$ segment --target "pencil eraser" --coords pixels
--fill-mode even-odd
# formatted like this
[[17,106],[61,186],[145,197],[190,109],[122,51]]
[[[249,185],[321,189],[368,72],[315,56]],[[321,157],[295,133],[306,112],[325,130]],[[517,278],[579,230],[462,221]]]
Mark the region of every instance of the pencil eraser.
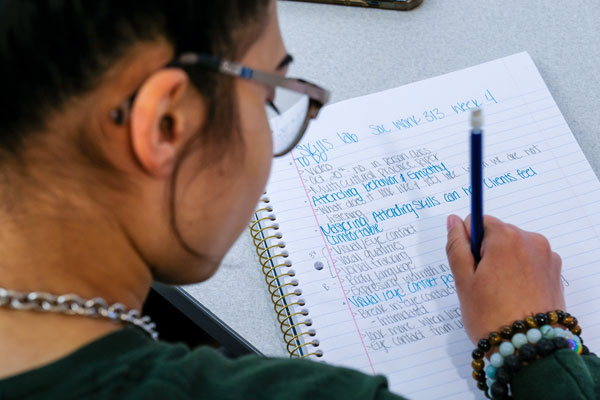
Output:
[[473,110],[471,116],[471,125],[472,129],[476,130],[480,130],[482,126],[483,122],[483,118],[482,111],[480,108],[476,108],[478,109]]

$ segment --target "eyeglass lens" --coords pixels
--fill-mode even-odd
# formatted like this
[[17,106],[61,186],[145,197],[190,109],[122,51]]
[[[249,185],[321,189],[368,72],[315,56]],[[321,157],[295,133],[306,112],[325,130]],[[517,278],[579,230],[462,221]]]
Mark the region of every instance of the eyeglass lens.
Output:
[[273,152],[275,156],[283,155],[298,139],[304,132],[302,131],[309,109],[309,96],[288,89],[277,87],[275,93],[273,104],[277,110],[274,110],[270,105],[266,105],[267,116],[273,136]]

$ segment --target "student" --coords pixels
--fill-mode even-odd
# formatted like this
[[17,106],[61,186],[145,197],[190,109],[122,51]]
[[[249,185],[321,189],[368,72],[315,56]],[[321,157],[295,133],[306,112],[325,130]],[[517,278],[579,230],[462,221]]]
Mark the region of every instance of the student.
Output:
[[[153,279],[177,285],[209,279],[236,238],[243,232],[269,175],[273,146],[264,106],[274,95],[273,86],[216,72],[207,55],[237,62],[283,78],[291,61],[281,39],[274,0],[148,0],[142,1],[0,0],[0,72],[2,92],[0,115],[0,296],[18,308],[27,308],[33,300],[41,304],[45,296],[30,293],[76,294],[91,302],[81,304],[77,298],[60,298],[64,304],[93,311],[103,304],[123,303],[127,310],[140,310]],[[385,378],[302,360],[268,359],[251,356],[230,361],[206,346],[190,351],[187,347],[153,341],[143,330],[101,318],[11,308],[5,303],[0,309],[0,399],[42,398],[57,399],[227,398],[231,399],[306,398],[398,399],[387,390]],[[461,302],[465,330],[474,343],[499,327],[530,314],[565,308],[560,276],[561,262],[542,236],[524,231],[493,218],[487,218],[482,260],[476,271],[469,247],[468,223],[450,215],[447,252]],[[594,398],[598,393],[599,359],[563,348],[530,364],[514,375],[511,384],[513,396],[523,398]],[[182,57],[189,52],[204,55]]]

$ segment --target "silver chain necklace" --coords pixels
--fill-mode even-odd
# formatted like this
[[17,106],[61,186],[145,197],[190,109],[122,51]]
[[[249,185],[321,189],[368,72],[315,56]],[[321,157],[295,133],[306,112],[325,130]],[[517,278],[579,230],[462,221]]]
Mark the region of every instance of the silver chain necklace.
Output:
[[151,321],[150,317],[146,316],[140,316],[140,312],[134,309],[128,310],[122,303],[116,303],[109,305],[103,298],[95,298],[87,300],[75,294],[58,295],[42,292],[22,292],[0,288],[0,307],[5,307],[17,310],[31,310],[41,312],[52,312],[70,315],[76,315],[100,318],[105,318],[115,322],[127,323],[137,327],[148,333],[154,340],[158,340],[158,333],[156,330],[156,324]]

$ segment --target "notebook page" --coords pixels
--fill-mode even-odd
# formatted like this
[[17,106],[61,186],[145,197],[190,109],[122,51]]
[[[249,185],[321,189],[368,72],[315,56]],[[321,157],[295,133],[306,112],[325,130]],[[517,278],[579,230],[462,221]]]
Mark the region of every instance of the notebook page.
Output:
[[546,235],[563,260],[563,280],[569,311],[579,318],[585,341],[592,351],[600,350],[600,317],[594,312],[599,300],[600,271],[596,264],[600,257],[600,185],[529,55],[522,53],[387,91],[338,103],[325,108],[292,154],[275,160],[267,191],[285,241],[323,356],[320,361],[387,376],[392,390],[414,399],[453,398],[482,398],[471,377],[470,354],[473,348],[463,329],[454,282],[445,254],[446,216],[452,212],[464,217],[470,212],[469,151],[470,109],[484,108],[484,211],[520,227]]

